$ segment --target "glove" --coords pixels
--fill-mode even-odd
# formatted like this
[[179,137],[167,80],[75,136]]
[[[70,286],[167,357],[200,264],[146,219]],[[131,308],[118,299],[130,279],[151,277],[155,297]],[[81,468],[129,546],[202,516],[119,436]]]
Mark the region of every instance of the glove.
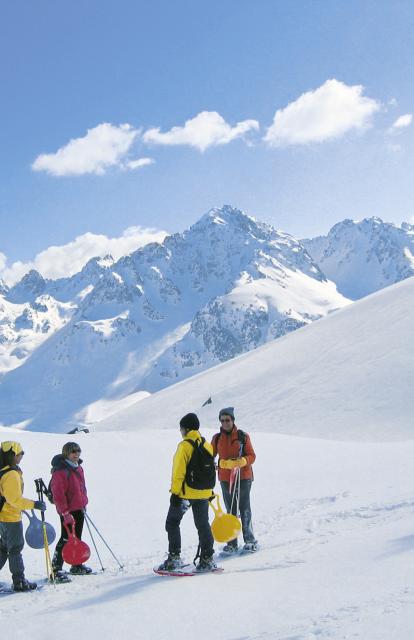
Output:
[[182,500],[179,496],[175,494],[171,494],[170,499],[170,505],[173,506],[177,507],[181,506],[182,502]]
[[182,499],[178,496],[175,494],[171,494],[170,499],[170,505],[176,507],[177,507],[181,506],[182,502]]
[[241,468],[247,465],[247,461],[246,458],[242,457],[241,458],[235,459],[220,460],[219,466],[223,469],[227,469],[230,470],[238,467]]
[[46,503],[43,501],[37,500],[39,501],[34,501],[34,509],[39,510],[43,513],[46,509]]
[[75,523],[75,521],[71,513],[68,512],[63,514],[62,513],[64,525],[74,525]]

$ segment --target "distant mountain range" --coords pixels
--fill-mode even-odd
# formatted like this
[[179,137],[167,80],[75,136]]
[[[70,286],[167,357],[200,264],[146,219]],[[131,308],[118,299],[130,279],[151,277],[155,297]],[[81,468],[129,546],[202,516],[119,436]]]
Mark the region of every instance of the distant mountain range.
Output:
[[347,220],[336,225],[326,237],[300,241],[229,206],[210,211],[184,233],[168,236],[162,244],[149,244],[115,262],[111,256],[91,259],[80,272],[69,278],[47,280],[33,270],[12,288],[0,282],[0,423],[41,430],[60,431],[77,423],[90,424],[151,393],[286,334],[349,304],[354,299],[414,274],[414,228],[407,224],[397,227],[375,218],[357,223]]
[[327,235],[308,240],[303,240],[302,243],[327,277],[336,283],[338,290],[346,297],[355,300],[414,275],[414,226],[407,223],[398,226],[384,222],[379,218],[374,217],[357,222],[347,219],[335,225]]

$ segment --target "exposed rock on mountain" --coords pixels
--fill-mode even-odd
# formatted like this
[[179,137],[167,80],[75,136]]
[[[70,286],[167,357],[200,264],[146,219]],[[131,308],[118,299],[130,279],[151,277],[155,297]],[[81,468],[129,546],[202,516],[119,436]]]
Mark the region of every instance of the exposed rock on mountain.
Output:
[[385,222],[375,217],[357,222],[347,219],[335,225],[326,236],[322,236],[309,240],[304,240],[303,244],[327,277],[336,283],[338,290],[345,296],[354,300],[414,275],[414,227],[406,222],[399,226]]
[[0,422],[36,429],[62,429],[64,425],[80,420],[88,423],[95,421],[97,405],[102,418],[102,401],[108,410],[142,392],[151,392],[240,354],[304,325],[348,304],[298,240],[229,206],[210,211],[184,233],[167,237],[162,244],[152,243],[115,262],[110,256],[90,260],[77,275],[52,281],[33,271],[3,295],[0,325],[0,360],[4,374],[0,388]]

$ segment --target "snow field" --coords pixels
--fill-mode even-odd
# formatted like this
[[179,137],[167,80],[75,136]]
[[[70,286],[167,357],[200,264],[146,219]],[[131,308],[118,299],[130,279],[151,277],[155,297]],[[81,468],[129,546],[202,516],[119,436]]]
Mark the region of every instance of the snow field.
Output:
[[[115,637],[144,638],[151,640],[181,639],[256,640],[322,640],[334,638],[360,638],[364,640],[411,640],[414,632],[414,591],[411,568],[414,558],[414,470],[413,466],[414,442],[373,443],[337,442],[265,433],[240,421],[240,427],[250,432],[257,456],[252,494],[253,525],[262,549],[255,555],[219,560],[225,573],[185,578],[162,578],[152,573],[152,567],[162,560],[168,545],[164,525],[169,499],[168,494],[172,457],[180,437],[178,428],[82,434],[70,436],[0,430],[1,439],[13,437],[22,441],[26,454],[23,460],[26,497],[35,497],[33,479],[41,475],[48,480],[50,458],[72,437],[81,444],[90,500],[88,512],[125,566],[121,573],[105,548],[97,541],[107,572],[94,576],[74,578],[72,584],[45,588],[39,593],[10,595],[0,599],[0,623],[12,623],[14,637],[37,640],[68,639],[76,636],[104,640]],[[187,513],[182,524],[183,558],[191,562],[198,544],[191,513]],[[40,580],[44,574],[44,552],[24,548],[27,577]],[[53,505],[48,507],[47,520],[57,526]],[[10,582],[7,566],[0,574],[1,582]],[[100,567],[93,551],[90,563],[96,570]],[[209,438],[214,431],[203,430]],[[87,530],[83,538],[89,542]]]

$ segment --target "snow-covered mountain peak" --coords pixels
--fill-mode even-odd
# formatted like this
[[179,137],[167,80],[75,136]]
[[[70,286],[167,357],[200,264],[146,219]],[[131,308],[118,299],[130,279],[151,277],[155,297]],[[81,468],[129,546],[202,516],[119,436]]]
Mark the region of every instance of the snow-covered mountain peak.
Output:
[[35,300],[39,296],[45,291],[46,285],[46,281],[38,271],[32,269],[17,283],[12,287],[10,289],[7,294],[8,300],[14,303],[21,304]]
[[115,262],[113,258],[109,253],[103,257],[94,257],[89,260],[82,269],[80,273],[86,277],[94,277],[99,276],[107,270],[111,268]]
[[405,224],[400,226],[385,222],[380,217],[370,217],[357,222],[347,219],[335,225],[327,235],[302,241],[311,256],[328,278],[336,283],[339,291],[348,298],[357,299],[404,279],[414,274],[414,233],[411,225]]
[[215,207],[202,216],[185,234],[187,237],[193,234],[199,235],[205,233],[212,236],[223,234],[230,236],[234,235],[236,240],[237,236],[243,236],[246,241],[246,235],[259,240],[264,240],[276,233],[272,226],[259,221],[240,210],[229,205],[224,205],[221,207]]
[[410,234],[414,234],[414,225],[411,224],[406,222],[402,222],[401,224],[401,228],[405,231]]
[[[238,209],[227,206],[211,210],[186,231],[166,237],[163,243],[151,243],[114,262],[111,256],[91,259],[80,272],[68,278],[44,281],[39,274],[31,273],[18,285],[26,291],[43,293],[38,319],[33,317],[33,309],[8,309],[8,323],[2,329],[8,361],[15,369],[4,376],[0,391],[0,412],[8,424],[18,424],[30,418],[31,429],[50,424],[59,429],[68,420],[94,421],[94,401],[105,396],[108,407],[136,392],[152,392],[283,335],[345,306],[348,302],[325,277],[303,246],[297,239],[249,216]],[[9,357],[24,328],[28,337],[36,326],[44,327],[43,344],[30,358],[28,349],[19,362]],[[25,391],[14,402],[10,401],[16,387]],[[49,325],[44,323],[52,315]]]

